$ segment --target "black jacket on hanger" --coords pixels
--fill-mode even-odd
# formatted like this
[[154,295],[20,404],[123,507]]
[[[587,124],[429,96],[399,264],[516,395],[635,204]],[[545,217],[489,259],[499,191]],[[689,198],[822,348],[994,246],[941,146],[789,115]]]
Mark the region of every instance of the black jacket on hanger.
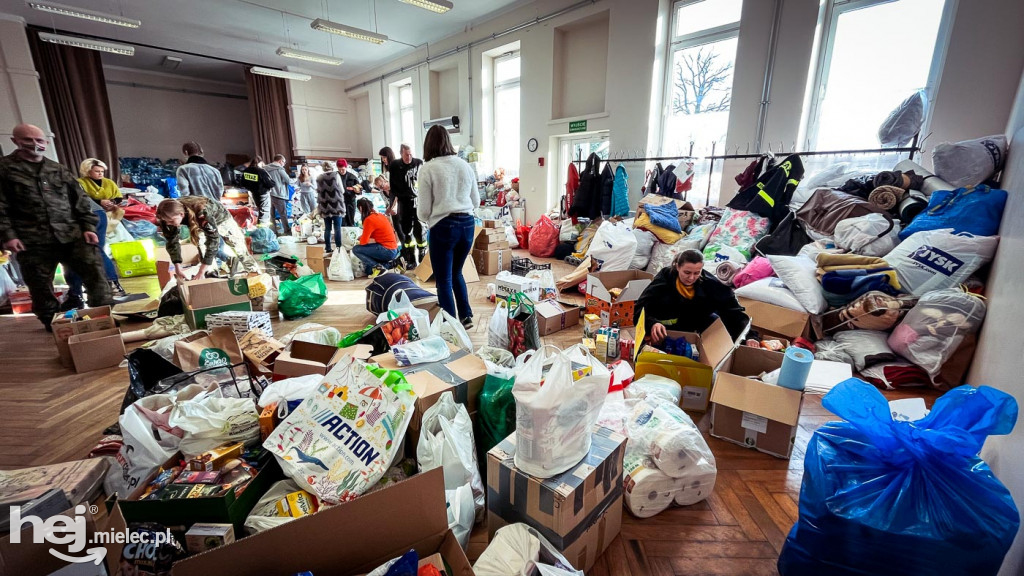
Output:
[[591,153],[587,160],[584,168],[580,174],[580,182],[568,214],[573,217],[580,217],[595,219],[600,216],[601,198],[601,188],[600,157],[595,153]]
[[601,188],[599,208],[601,215],[607,215],[611,214],[612,197],[614,184],[614,173],[610,167],[610,163],[606,162],[601,175]]

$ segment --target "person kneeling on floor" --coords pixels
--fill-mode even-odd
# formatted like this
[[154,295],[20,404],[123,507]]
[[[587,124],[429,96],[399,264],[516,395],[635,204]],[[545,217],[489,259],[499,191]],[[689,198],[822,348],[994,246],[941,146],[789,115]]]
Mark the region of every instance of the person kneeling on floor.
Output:
[[671,265],[659,271],[652,282],[642,293],[637,303],[634,321],[638,321],[640,311],[645,311],[645,328],[653,344],[659,344],[666,338],[668,330],[695,332],[701,332],[710,326],[716,318],[721,318],[733,339],[740,338],[750,319],[738,302],[731,288],[725,285],[712,274],[704,270],[704,260],[701,252],[691,249],[678,253]]
[[223,241],[227,254],[235,257],[228,263],[230,268],[236,265],[246,272],[260,272],[259,265],[247,248],[244,234],[230,214],[218,201],[200,196],[189,196],[178,199],[165,199],[158,205],[156,213],[162,233],[166,240],[166,249],[174,266],[174,274],[179,281],[187,279],[182,266],[180,227],[184,225],[188,228],[192,242],[198,247],[201,233],[205,238],[205,249],[201,249],[201,263],[195,276],[196,280],[203,278],[207,270],[214,262]]
[[398,256],[399,252],[395,231],[389,218],[375,211],[372,202],[368,199],[362,198],[355,204],[362,217],[363,232],[358,245],[353,247],[352,252],[363,264],[368,275],[374,277],[396,266],[395,260]]

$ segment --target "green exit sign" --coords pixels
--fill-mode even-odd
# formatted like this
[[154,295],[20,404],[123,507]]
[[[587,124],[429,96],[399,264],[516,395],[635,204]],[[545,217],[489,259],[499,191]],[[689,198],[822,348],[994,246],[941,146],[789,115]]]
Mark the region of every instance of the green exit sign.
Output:
[[569,133],[578,133],[587,131],[587,120],[579,120],[577,121],[571,121],[569,124]]

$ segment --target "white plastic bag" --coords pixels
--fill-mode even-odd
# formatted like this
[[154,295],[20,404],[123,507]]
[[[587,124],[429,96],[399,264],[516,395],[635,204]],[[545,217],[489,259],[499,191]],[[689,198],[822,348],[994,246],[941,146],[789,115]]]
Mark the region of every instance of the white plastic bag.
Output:
[[445,490],[445,495],[449,528],[453,533],[461,547],[465,550],[468,545],[471,533],[476,521],[476,513],[472,490],[467,483],[453,490]]
[[896,270],[902,289],[920,297],[931,291],[954,287],[966,281],[968,277],[993,258],[999,240],[998,236],[983,237],[966,234],[953,234],[951,228],[913,233],[883,259]]
[[494,348],[507,349],[509,345],[508,328],[507,329],[508,315],[506,304],[504,301],[499,301],[491,318],[488,325],[488,345]]
[[425,411],[422,418],[421,436],[417,448],[417,460],[420,473],[442,466],[444,473],[446,490],[453,490],[468,484],[472,490],[475,507],[475,516],[477,521],[483,520],[485,508],[485,493],[477,462],[473,433],[473,424],[464,405],[455,403],[453,395],[450,391],[444,393],[436,403]]
[[537,269],[527,273],[526,278],[539,281],[540,287],[540,291],[538,300],[553,299],[557,299],[557,290],[555,280],[551,269]]
[[256,446],[259,441],[259,414],[252,399],[237,398],[206,397],[195,401],[177,402],[171,412],[169,423],[173,426],[181,428],[185,433],[179,446],[180,451],[188,459],[227,442],[242,442],[249,446]]
[[680,403],[682,396],[682,386],[676,381],[666,377],[653,374],[647,374],[631,383],[624,391],[625,398],[628,400],[641,400],[651,397],[660,397],[676,405]]
[[353,265],[352,261],[347,251],[343,248],[335,250],[331,258],[327,273],[328,279],[332,281],[347,282],[354,280]]
[[405,433],[414,411],[415,393],[407,390],[395,392],[367,370],[364,364],[347,355],[338,362],[315,392],[286,417],[262,445],[278,459],[285,474],[323,501],[332,504],[353,499],[375,485],[388,469],[395,456],[400,452]]
[[986,305],[980,297],[952,288],[930,292],[923,296],[888,337],[888,345],[895,352],[925,370],[934,382],[940,374],[942,367],[955,353],[965,338],[979,329],[986,313]]
[[506,237],[509,243],[511,249],[516,249],[520,247],[514,228],[511,226],[506,225],[504,228]]
[[343,227],[340,234],[343,248],[350,251],[355,245],[359,244],[359,240],[363,230],[359,227]]
[[639,402],[634,407],[632,416],[627,422],[629,440],[628,445],[630,450],[637,450],[649,456],[661,471],[673,478],[690,478],[717,470],[715,458],[699,430],[692,420],[678,405],[662,400],[655,396]]
[[587,255],[597,262],[599,268],[602,272],[626,270],[630,268],[637,246],[637,239],[630,228],[622,223],[616,223],[609,221],[604,221],[599,227],[590,245]]
[[338,346],[342,338],[341,333],[335,328],[316,323],[304,323],[281,338],[279,342],[287,346],[294,340],[315,343],[330,346]]
[[446,341],[439,336],[430,336],[416,341],[393,345],[391,350],[398,365],[403,367],[426,363],[442,361],[450,357],[451,352]]
[[303,490],[295,481],[286,479],[275,483],[270,488],[256,504],[244,522],[244,526],[249,534],[253,534],[274,528],[296,519],[290,516],[278,516],[276,503],[289,494]]
[[426,337],[431,334],[431,325],[429,317],[429,313],[425,310],[417,308],[412,304],[409,298],[403,289],[400,289],[395,291],[389,304],[386,311],[381,314],[377,317],[377,323],[390,321],[389,314],[393,312],[398,315],[408,313],[418,334],[418,339]]
[[521,523],[515,523],[498,529],[487,547],[473,566],[474,573],[478,576],[542,576],[584,576],[584,572],[574,569],[567,559],[563,556],[538,532],[533,528]]
[[[515,466],[527,474],[540,478],[547,478],[566,471],[580,462],[590,450],[592,429],[598,418],[608,390],[610,373],[604,364],[592,356],[579,344],[572,349],[556,355],[546,377],[543,373],[544,354],[534,354],[517,373],[513,391],[516,401],[516,443]],[[570,358],[570,354],[580,356],[591,370],[590,375],[573,382],[573,369],[581,367]]]
[[840,247],[860,255],[879,257],[885,256],[899,244],[899,226],[892,223],[881,214],[871,213],[866,215],[842,220],[835,227],[834,236],[836,244]]
[[651,232],[644,230],[634,229],[633,233],[636,240],[637,244],[633,259],[630,264],[630,269],[636,269],[643,270],[648,266],[654,246],[658,241],[657,237]]
[[625,435],[627,432],[625,423],[631,414],[631,410],[627,407],[622,390],[618,390],[607,395],[598,418],[597,424],[621,434]]
[[269,405],[283,401],[290,401],[303,400],[315,392],[316,388],[324,378],[323,375],[317,374],[308,375],[285,379],[273,382],[263,390],[258,401],[259,408],[264,408]]
[[438,336],[450,343],[461,348],[472,351],[473,345],[468,333],[463,326],[461,322],[446,312],[445,310],[441,309],[437,313],[431,324],[431,334]]

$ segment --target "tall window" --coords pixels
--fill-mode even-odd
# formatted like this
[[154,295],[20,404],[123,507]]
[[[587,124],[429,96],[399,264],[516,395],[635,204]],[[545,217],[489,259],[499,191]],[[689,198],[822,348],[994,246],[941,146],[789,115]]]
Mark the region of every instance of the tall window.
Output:
[[[945,0],[830,0],[826,7],[820,54],[807,124],[807,140],[814,149],[823,150],[874,148],[879,146],[877,130],[889,113],[916,90],[923,89],[931,97],[940,66],[938,61],[940,28],[943,24]],[[913,24],[913,40],[892,42],[891,25],[900,22]]]
[[520,91],[521,59],[519,50],[494,58],[494,104],[493,108],[494,144],[494,165],[505,169],[507,175],[513,177],[519,175],[520,159]]
[[[667,74],[664,124],[662,128],[662,157],[675,154],[688,155],[692,151],[692,156],[705,156],[711,153],[712,142],[720,153],[724,149],[732,97],[732,86],[742,5],[742,0],[679,0],[674,5],[672,27],[672,39],[668,63],[670,67]],[[711,202],[717,200],[721,177],[715,178],[702,169],[708,163],[701,161],[696,164],[693,185],[694,197],[703,199],[708,190],[708,179],[712,177]]]
[[399,109],[401,132],[400,138],[401,142],[409,145],[415,153],[418,147],[415,129],[414,114],[414,101],[412,83],[399,87],[398,93]]

